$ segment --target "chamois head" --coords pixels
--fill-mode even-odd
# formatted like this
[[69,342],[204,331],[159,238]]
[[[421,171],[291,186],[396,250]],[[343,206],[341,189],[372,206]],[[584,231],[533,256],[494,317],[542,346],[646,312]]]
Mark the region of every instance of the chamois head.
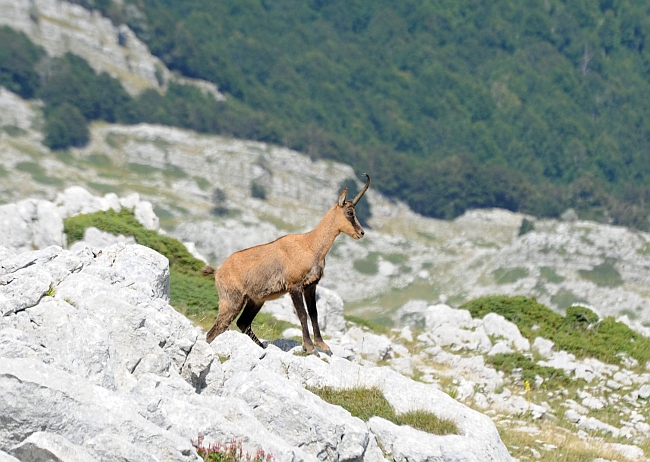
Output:
[[352,201],[346,201],[347,191],[346,187],[341,193],[338,200],[338,206],[341,212],[336,216],[339,224],[339,230],[355,239],[359,239],[364,236],[365,232],[359,222],[356,216],[355,206],[368,189],[371,181],[368,174],[364,173],[364,174],[368,180],[363,188]]

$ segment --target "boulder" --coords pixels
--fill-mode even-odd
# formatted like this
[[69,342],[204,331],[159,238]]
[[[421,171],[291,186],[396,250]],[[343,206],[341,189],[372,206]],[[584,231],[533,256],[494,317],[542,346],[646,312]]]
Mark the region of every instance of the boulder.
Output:
[[482,319],[483,327],[488,336],[503,339],[515,349],[519,351],[527,351],[531,348],[528,339],[524,338],[515,324],[505,319],[503,316],[496,313],[489,313]]
[[22,442],[12,449],[12,453],[21,460],[26,461],[78,462],[93,462],[98,460],[89,455],[84,449],[79,446],[72,443],[64,437],[54,433],[44,432],[35,432]]
[[54,245],[62,247],[65,243],[65,236],[63,232],[62,216],[56,206],[50,202],[43,200],[29,199],[14,204],[0,205],[0,246],[20,252],[43,248]]
[[484,447],[477,446],[467,439],[459,435],[438,436],[414,429],[408,426],[399,426],[379,417],[372,417],[369,421],[369,427],[376,436],[379,444],[391,459],[397,461],[423,462],[436,461],[464,461],[471,462],[505,460],[511,460],[507,453],[501,456],[505,458],[496,458],[492,455],[487,455],[493,451],[486,452]]
[[83,250],[86,246],[98,250],[117,243],[134,244],[135,240],[133,236],[115,235],[111,233],[105,232],[91,226],[87,228],[84,232],[83,240],[73,243],[69,248],[72,252]]
[[551,357],[555,343],[550,340],[548,340],[542,337],[536,337],[533,343],[533,351],[537,352],[542,358],[547,359]]

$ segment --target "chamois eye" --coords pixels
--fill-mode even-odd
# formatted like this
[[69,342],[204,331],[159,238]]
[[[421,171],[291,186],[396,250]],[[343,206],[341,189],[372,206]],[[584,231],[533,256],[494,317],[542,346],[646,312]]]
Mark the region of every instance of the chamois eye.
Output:
[[347,213],[347,216],[352,217],[354,213],[353,212],[350,208],[346,213]]

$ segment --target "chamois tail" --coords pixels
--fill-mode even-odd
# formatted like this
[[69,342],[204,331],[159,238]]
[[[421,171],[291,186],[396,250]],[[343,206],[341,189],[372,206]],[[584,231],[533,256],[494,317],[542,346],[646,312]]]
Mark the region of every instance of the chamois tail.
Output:
[[208,265],[206,265],[202,270],[202,274],[203,276],[207,276],[211,275],[215,273],[215,269],[212,267]]

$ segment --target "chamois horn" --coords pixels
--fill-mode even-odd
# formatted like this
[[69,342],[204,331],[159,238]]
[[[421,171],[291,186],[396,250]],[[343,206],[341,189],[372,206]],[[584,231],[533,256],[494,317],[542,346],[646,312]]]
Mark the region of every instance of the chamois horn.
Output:
[[371,181],[369,175],[366,173],[363,174],[367,177],[367,182],[363,188],[352,201],[352,205],[356,206],[358,202],[368,189]]

